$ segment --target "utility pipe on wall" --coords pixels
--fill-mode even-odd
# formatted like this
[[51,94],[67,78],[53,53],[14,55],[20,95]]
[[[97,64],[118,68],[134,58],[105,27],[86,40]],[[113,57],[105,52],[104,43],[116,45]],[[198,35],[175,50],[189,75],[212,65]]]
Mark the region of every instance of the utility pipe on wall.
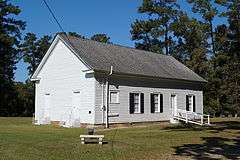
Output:
[[104,103],[105,105],[104,92],[104,83],[102,83],[102,106],[101,104],[102,108],[102,125],[103,125],[105,121],[104,118],[105,114],[104,116],[105,111],[105,107]]
[[109,112],[109,81],[110,77],[113,73],[113,66],[111,66],[109,75],[107,75],[106,80],[106,95],[105,93],[106,97],[105,104],[106,102],[105,108],[106,106],[105,112],[106,110],[105,117],[105,122],[106,120],[105,125],[107,129],[109,126],[109,114],[108,116]]
[[109,124],[108,120],[109,106],[108,107],[109,103],[109,83],[107,79],[106,84],[106,88],[105,86],[106,91],[105,96],[106,97],[105,102],[106,103],[105,108],[105,127],[108,128],[109,127],[108,122]]

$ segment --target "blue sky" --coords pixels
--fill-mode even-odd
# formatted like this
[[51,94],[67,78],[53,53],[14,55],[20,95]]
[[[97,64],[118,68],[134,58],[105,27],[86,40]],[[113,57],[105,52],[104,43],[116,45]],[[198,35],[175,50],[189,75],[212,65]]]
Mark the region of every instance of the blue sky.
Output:
[[[63,27],[66,32],[71,31],[77,32],[84,36],[89,37],[96,33],[105,33],[111,37],[111,41],[116,44],[133,47],[135,43],[131,40],[130,29],[131,23],[136,19],[140,18],[144,18],[143,15],[137,13],[137,7],[141,5],[142,0],[74,0],[47,0]],[[46,34],[53,35],[60,30],[47,9],[42,0],[26,1],[28,0],[12,0],[11,3],[19,6],[23,12],[17,18],[26,21],[27,26],[24,33],[31,32],[35,33],[38,37]],[[22,61],[17,64],[17,69],[15,73],[15,81],[24,81],[28,78],[27,71],[27,65]],[[191,11],[185,0],[179,0],[181,7],[186,11]],[[216,19],[216,23],[221,23],[222,19]]]

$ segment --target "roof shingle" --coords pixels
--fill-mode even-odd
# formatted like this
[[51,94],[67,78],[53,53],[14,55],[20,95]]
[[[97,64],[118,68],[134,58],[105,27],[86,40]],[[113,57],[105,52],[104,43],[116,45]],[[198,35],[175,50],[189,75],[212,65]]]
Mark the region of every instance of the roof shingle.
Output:
[[72,46],[77,55],[90,66],[93,70],[109,71],[112,65],[114,73],[121,73],[147,76],[163,78],[172,79],[186,80],[190,81],[207,82],[203,78],[198,75],[181,63],[171,56],[164,55],[137,49],[110,44],[107,44],[89,40],[77,38],[78,37],[60,35],[68,45]]

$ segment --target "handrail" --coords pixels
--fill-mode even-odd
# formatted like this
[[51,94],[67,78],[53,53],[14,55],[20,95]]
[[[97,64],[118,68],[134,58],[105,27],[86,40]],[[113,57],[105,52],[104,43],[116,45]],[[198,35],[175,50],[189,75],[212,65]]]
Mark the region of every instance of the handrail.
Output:
[[[181,109],[177,109],[176,116],[174,112],[174,117],[178,119],[183,120],[187,123],[190,122],[188,123],[192,123],[202,125],[204,124],[204,119],[207,118],[207,124],[210,125],[210,115],[205,114],[197,113],[194,112]],[[195,118],[200,119],[200,122],[193,121],[195,120],[197,119]]]

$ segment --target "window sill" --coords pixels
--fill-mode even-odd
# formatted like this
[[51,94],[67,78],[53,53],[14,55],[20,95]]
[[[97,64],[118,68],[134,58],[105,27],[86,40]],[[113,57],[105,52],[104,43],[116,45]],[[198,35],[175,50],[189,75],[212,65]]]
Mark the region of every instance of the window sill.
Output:
[[162,112],[153,112],[154,115],[154,113],[159,114],[164,113]]

